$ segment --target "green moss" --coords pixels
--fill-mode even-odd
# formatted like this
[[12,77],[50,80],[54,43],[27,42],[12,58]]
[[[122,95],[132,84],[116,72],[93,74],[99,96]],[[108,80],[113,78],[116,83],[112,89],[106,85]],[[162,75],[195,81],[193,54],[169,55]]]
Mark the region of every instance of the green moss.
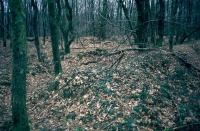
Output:
[[95,123],[93,126],[94,129],[97,129],[98,127],[98,123]]

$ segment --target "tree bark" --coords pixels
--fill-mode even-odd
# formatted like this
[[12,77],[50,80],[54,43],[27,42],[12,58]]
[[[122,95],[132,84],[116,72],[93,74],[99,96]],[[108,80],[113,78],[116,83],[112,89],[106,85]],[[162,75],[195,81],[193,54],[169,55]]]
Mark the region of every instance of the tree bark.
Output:
[[[171,7],[171,21],[175,21],[175,18],[174,18],[176,14],[178,7],[178,0],[172,0]],[[174,28],[172,24],[170,24],[170,29],[171,33],[170,31],[169,45],[169,50],[172,51],[173,50],[174,38],[173,40],[174,34]]]
[[105,40],[106,36],[106,23],[107,13],[108,5],[107,0],[103,0],[103,8],[102,15],[104,18],[101,17],[100,28],[100,33],[99,38],[103,40]]
[[39,41],[38,30],[38,11],[37,2],[33,0],[31,0],[31,3],[34,11],[33,22],[33,26],[34,28],[33,29],[35,37],[35,39],[34,43],[36,48],[38,59],[39,62],[42,62],[43,61],[41,57],[40,45]]
[[46,11],[47,7],[47,2],[45,1],[43,1],[42,6],[42,13],[43,27],[43,44],[47,43],[46,42],[46,35],[47,31],[46,27],[47,21],[46,23],[47,19],[46,21],[47,17],[46,19],[47,13],[47,9]]
[[128,21],[128,23],[130,30],[133,30],[133,27],[131,21],[129,17],[129,12],[125,5],[124,4],[122,0],[119,0],[119,4],[120,4],[124,12],[124,14],[126,18]]
[[[155,31],[156,25],[154,21],[152,21],[151,24],[151,43],[153,43],[155,47],[156,39],[156,29]],[[151,0],[151,20],[155,20],[156,19],[156,15],[155,4],[155,0]]]
[[144,48],[146,47],[146,43],[148,39],[147,38],[147,23],[144,22],[147,22],[146,13],[145,4],[146,4],[145,2],[147,1],[143,0],[135,0],[137,8],[138,16],[137,25],[136,34],[137,38],[136,39],[136,43],[143,43],[139,45],[140,48]]
[[4,47],[8,46],[6,44],[6,29],[4,17],[5,17],[4,10],[5,9],[4,6],[3,0],[0,0],[1,8],[2,19],[1,17],[2,21],[2,26],[1,24],[2,28],[1,26],[2,30],[2,34],[3,42],[3,47]]
[[10,16],[9,7],[7,7],[7,25],[6,23],[7,33],[6,31],[7,35],[6,34],[7,37],[5,38],[10,39],[10,34],[11,36],[10,31],[11,33],[10,28]]
[[[70,46],[75,38],[75,34],[74,31],[72,17],[73,19],[72,9],[70,5],[68,0],[65,0],[65,7],[66,15],[68,22],[68,27],[66,28],[68,28],[64,37],[65,37],[64,40],[65,38],[67,43],[65,43],[65,54],[71,53],[70,52]],[[70,33],[71,33],[71,37],[68,41],[69,34]]]
[[159,0],[160,12],[159,10],[159,15],[158,19],[159,17],[158,24],[158,32],[159,38],[157,39],[157,43],[156,41],[158,47],[161,47],[162,45],[164,33],[164,25],[165,11],[165,0]]
[[11,41],[12,45],[12,100],[11,105],[12,103],[12,109],[13,131],[29,131],[30,129],[28,122],[27,112],[26,103],[26,81],[27,61],[27,46],[26,39],[25,18],[25,14],[23,10],[23,7],[22,0],[9,0],[9,5],[11,13],[12,27],[12,37]]
[[55,0],[48,0],[48,5],[49,19],[49,23],[51,35],[51,43],[53,55],[54,67],[54,71],[55,75],[58,75],[62,70],[60,58],[59,51],[59,39],[58,39],[59,37],[58,36],[59,32],[58,27],[56,23],[57,23],[56,19],[55,6]]
[[90,18],[92,22],[91,25],[91,35],[94,36],[95,36],[95,29],[94,25],[95,27],[94,23],[95,19],[94,14],[95,9],[94,6],[94,0],[90,0],[90,9],[91,7],[90,14]]

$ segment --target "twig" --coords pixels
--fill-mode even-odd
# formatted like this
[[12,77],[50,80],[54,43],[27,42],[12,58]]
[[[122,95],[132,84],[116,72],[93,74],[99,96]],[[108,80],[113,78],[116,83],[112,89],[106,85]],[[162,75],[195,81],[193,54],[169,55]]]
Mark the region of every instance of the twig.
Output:
[[132,33],[130,34],[137,32],[135,30],[131,30],[123,28],[111,22],[100,13],[98,14],[109,23],[109,24],[119,28],[125,31],[130,31]]
[[111,65],[110,69],[111,68],[117,63],[116,67],[117,69],[117,67],[121,61],[124,55],[124,53]]
[[83,65],[88,65],[92,63],[97,63],[99,61],[90,61],[88,62],[80,64]]
[[190,36],[197,31],[200,30],[200,27],[198,27],[196,28],[188,34],[185,35],[181,40],[180,44],[182,44],[185,40],[186,38]]
[[105,56],[109,56],[118,54],[122,53],[126,51],[151,51],[156,49],[144,48],[131,48],[129,49],[130,48],[121,50],[111,53],[110,53]]

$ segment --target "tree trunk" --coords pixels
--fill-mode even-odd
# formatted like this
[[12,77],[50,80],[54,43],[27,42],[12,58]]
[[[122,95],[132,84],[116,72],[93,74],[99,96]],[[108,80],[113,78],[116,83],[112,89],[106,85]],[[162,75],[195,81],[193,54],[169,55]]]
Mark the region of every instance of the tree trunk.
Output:
[[47,5],[46,1],[43,1],[42,5],[43,3],[42,12],[43,26],[43,44],[47,43],[46,42],[46,31],[47,33],[46,28],[46,20],[47,22],[46,18],[47,12],[46,14]]
[[90,31],[92,36],[95,36],[95,32],[94,21],[95,21],[94,14],[94,10],[95,12],[94,7],[94,0],[90,0],[90,9],[91,7],[90,14],[90,18],[92,22],[91,25],[91,31]]
[[99,38],[103,40],[105,40],[106,36],[106,23],[107,13],[108,5],[107,0],[103,0],[103,9],[101,19],[100,27],[100,31],[99,34],[100,32]]
[[4,10],[5,9],[4,6],[3,0],[0,0],[1,7],[2,21],[2,26],[1,24],[2,28],[1,26],[2,30],[2,34],[3,42],[3,47],[4,47],[8,46],[6,44],[6,29],[4,17],[5,17]]
[[161,47],[162,45],[164,33],[164,25],[165,11],[165,0],[159,0],[159,6],[160,8],[159,15],[158,19],[159,17],[158,24],[158,32],[159,38],[157,39],[157,43],[156,41],[158,47]]
[[33,25],[34,29],[33,27],[35,37],[35,41],[34,41],[37,53],[39,63],[40,62],[42,62],[43,61],[41,57],[40,46],[38,32],[38,11],[37,2],[33,0],[31,0],[31,2],[34,12],[33,21]]
[[59,31],[58,28],[56,24],[57,23],[56,19],[55,6],[55,0],[48,0],[48,5],[49,19],[49,23],[51,35],[51,42],[53,55],[54,67],[54,71],[55,75],[58,75],[62,70],[60,58],[59,51],[59,38],[58,40],[59,36],[58,38]]
[[130,30],[133,30],[133,27],[131,21],[129,17],[129,12],[125,5],[124,4],[122,0],[119,0],[119,4],[120,4],[124,12],[124,14],[126,18],[128,21],[128,23]]
[[[172,0],[171,7],[171,22],[175,21],[175,18],[174,18],[176,14],[178,7],[178,0]],[[171,23],[170,25],[170,29],[171,33],[170,31],[169,45],[169,50],[172,51],[173,49],[174,39],[173,41],[174,33],[174,28],[176,27],[173,27],[173,23]]]
[[[73,29],[72,14],[72,8],[71,8],[69,3],[68,0],[65,0],[65,7],[66,15],[68,22],[68,27],[66,28],[68,28],[66,32],[64,37],[67,37],[63,39],[66,39],[65,48],[65,54],[71,53],[70,52],[70,46],[73,41],[75,37],[74,28]],[[71,37],[68,41],[69,34],[70,33],[71,33]]]
[[156,28],[154,20],[156,19],[156,15],[154,14],[156,14],[155,10],[156,12],[155,7],[155,0],[152,0],[151,3],[151,20],[153,20],[151,23],[151,43],[153,43],[155,47],[156,40],[155,42],[156,38],[156,32],[155,28]]
[[147,38],[147,23],[144,22],[147,22],[147,18],[145,18],[146,16],[145,2],[147,1],[143,0],[135,0],[137,8],[138,15],[137,26],[136,33],[137,37],[136,39],[136,43],[139,43],[139,48],[144,48],[146,47],[146,43],[148,39]]
[[9,6],[11,11],[12,29],[12,37],[11,41],[12,45],[12,100],[11,105],[12,103],[12,109],[13,131],[29,131],[30,129],[28,122],[27,110],[26,105],[26,81],[27,61],[27,46],[26,39],[25,18],[25,14],[23,11],[23,7],[22,0],[9,0]]
[[7,33],[6,37],[7,35],[7,39],[10,39],[10,34],[11,36],[10,31],[10,16],[9,7],[7,7],[7,22],[6,29],[7,27],[7,32],[5,33]]

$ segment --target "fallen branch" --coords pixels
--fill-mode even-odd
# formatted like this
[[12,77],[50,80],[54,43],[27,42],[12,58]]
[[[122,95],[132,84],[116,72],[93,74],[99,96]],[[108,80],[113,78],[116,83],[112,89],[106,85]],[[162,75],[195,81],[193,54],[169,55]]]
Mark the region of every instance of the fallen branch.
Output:
[[[118,59],[118,60],[116,60],[113,65],[112,64],[110,68],[112,68],[114,65],[115,64],[118,62],[117,66],[118,66],[118,65],[121,60],[119,62],[118,61],[120,59],[122,59],[123,55],[124,57],[124,52],[129,51],[150,51],[155,49],[143,48],[132,48],[130,49],[126,49],[117,51],[110,53],[109,54],[107,50],[96,49],[95,51],[86,52],[88,53],[81,55],[84,56],[88,56],[92,55],[101,56],[108,57],[114,55],[120,54],[123,53]],[[100,58],[96,61],[91,61],[84,63],[80,64],[83,65],[87,65],[92,63],[96,63],[102,60],[104,58],[102,57]]]
[[163,131],[196,131],[200,129],[200,123],[196,123],[194,124],[185,125],[178,127],[173,128],[171,129],[167,129]]
[[200,72],[200,69],[196,68],[195,66],[190,63],[189,63],[185,60],[179,56],[174,53],[172,54],[171,55],[183,63],[185,66],[186,67],[190,69],[193,69],[199,72]]
[[32,42],[35,41],[35,38],[27,38],[27,42],[28,41]]
[[124,53],[111,65],[110,69],[111,68],[117,63],[116,67],[116,69],[122,59],[124,55]]
[[109,56],[123,53],[127,51],[151,51],[155,49],[145,48],[131,48],[129,49],[125,49],[117,51],[112,53],[109,53],[105,56]]
[[90,61],[88,62],[80,64],[83,65],[88,65],[93,63],[97,63],[99,61]]
[[188,34],[187,34],[181,39],[180,44],[182,44],[185,40],[187,38],[197,31],[200,30],[200,27],[198,27],[196,28]]

